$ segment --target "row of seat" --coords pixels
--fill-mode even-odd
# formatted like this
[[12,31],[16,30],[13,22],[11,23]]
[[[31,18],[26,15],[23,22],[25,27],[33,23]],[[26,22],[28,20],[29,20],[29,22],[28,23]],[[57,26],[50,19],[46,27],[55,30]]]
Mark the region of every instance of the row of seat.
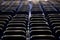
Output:
[[27,23],[26,19],[27,20],[26,16],[28,15],[24,14],[16,14],[12,19],[7,26],[6,30],[2,33],[5,35],[2,36],[2,40],[26,40],[26,21]]
[[[27,16],[29,15],[23,14],[16,14],[12,19],[10,22],[8,21],[10,20],[12,16],[10,15],[0,15],[0,33],[1,31],[0,35],[1,37],[2,31],[4,35],[2,39],[4,39],[4,37],[6,37],[10,35],[20,35],[18,34],[26,36],[26,30],[28,21],[27,23]],[[36,40],[32,38],[39,37],[41,38],[42,37],[43,39],[44,35],[47,39],[46,35],[47,37],[49,34],[49,37],[55,38],[53,37],[52,32],[53,31],[51,31],[49,26],[47,25],[49,25],[46,18],[45,17],[42,13],[36,13],[38,14],[32,13],[30,20],[30,33],[31,39]],[[59,14],[51,13],[49,14],[48,15],[49,19],[51,23],[51,24],[53,27],[52,26],[54,33],[55,31],[55,35],[58,37],[60,37],[60,26],[59,28],[60,24],[59,21],[60,23],[59,19],[60,21],[60,14],[58,13]],[[7,25],[7,29],[6,26],[6,25],[8,22],[10,23]],[[6,30],[3,32],[3,31],[5,28]],[[14,34],[14,32],[15,32],[15,33]],[[40,36],[38,36],[38,35],[39,35]],[[52,40],[52,39],[51,38],[51,40]],[[52,36],[51,36],[51,35],[52,35]]]
[[54,27],[52,27],[54,32],[55,32],[55,35],[59,37],[60,35],[60,13],[51,13],[49,14],[48,14],[50,22],[52,23],[50,24]]
[[33,14],[33,12],[31,17],[30,21],[31,19],[30,24],[30,32],[31,40],[55,40],[55,36],[53,34],[52,36],[52,31],[50,29],[48,25],[49,25],[45,18],[43,14],[41,13]]
[[[24,1],[21,2],[21,1],[18,1],[17,2],[12,0],[12,1],[4,1],[1,3],[1,5],[0,5],[0,11],[2,11],[2,12],[17,12],[17,11],[20,12],[22,10],[22,7],[23,7],[23,11],[28,11],[29,10],[29,6],[28,6],[30,4],[26,3]],[[51,12],[51,11],[55,12],[55,11],[59,11],[60,10],[60,6],[59,5],[60,5],[60,3],[57,2],[54,4],[54,2],[47,1],[47,2],[43,1],[38,3],[38,4],[35,5],[35,8],[37,8],[36,6],[38,6],[39,7],[38,9],[40,10],[39,8],[40,8],[39,5],[42,5],[44,10],[48,12]],[[32,5],[34,5],[33,2]],[[34,10],[34,9],[31,9]],[[24,8],[24,7],[26,7]],[[57,5],[57,6],[56,6]],[[34,6],[33,6],[34,7]],[[35,10],[36,11],[36,10]],[[42,10],[41,10],[42,11]]]
[[43,8],[45,12],[56,12],[58,10],[52,6],[51,3],[47,2],[43,1],[45,2],[39,2],[41,3]]
[[59,11],[60,11],[60,3],[55,1],[54,2],[50,1],[51,4]]
[[[55,7],[48,3],[51,3],[49,2],[40,2],[40,3],[35,5],[34,3],[32,6],[32,10],[30,10],[31,14],[29,15],[31,16],[29,20],[29,16],[28,13],[26,13],[29,11],[28,8],[29,10],[28,5],[23,4],[25,3],[20,3],[20,0],[19,2],[13,1],[15,2],[12,1],[10,2],[8,2],[8,4],[6,7],[8,6],[7,10],[8,9],[7,12],[10,11],[11,12],[13,9],[14,12],[17,11],[21,13],[15,13],[12,15],[10,15],[0,14],[0,32],[1,40],[25,40],[29,38],[31,40],[52,40],[59,39],[60,40],[60,26],[59,28],[60,24],[60,14],[58,13],[55,14],[55,12],[53,14],[51,11],[55,11],[56,11]],[[3,10],[6,9],[4,6],[0,9],[4,9]],[[50,12],[51,13],[47,12],[45,15],[45,11],[49,11],[50,11]],[[6,2],[1,5],[4,5],[6,3],[7,4]],[[28,31],[29,31],[29,35],[28,32],[25,31]],[[11,5],[9,5],[10,4],[11,2]],[[39,12],[42,11],[44,12]],[[41,5],[40,6],[40,4],[41,4]],[[41,7],[42,7],[42,8],[41,9]],[[46,14],[47,14],[47,15],[46,16]],[[14,15],[14,16],[13,17],[13,15]],[[51,25],[50,26],[50,24],[51,24]],[[29,30],[27,30],[27,29],[28,29]],[[5,11],[6,11],[6,10],[5,10]],[[26,11],[27,11],[27,12],[26,12]],[[11,13],[10,13],[10,14],[11,14]]]
[[[59,21],[60,23],[59,19],[60,21],[60,14],[58,13],[48,13],[48,17],[50,21],[51,25],[50,27],[49,24],[46,18],[44,13],[38,13],[37,11],[37,15],[35,12],[32,12],[31,16],[30,21],[29,21],[28,20],[28,14],[24,13],[25,14],[21,13],[23,14],[16,14],[16,15],[12,17],[11,15],[0,14],[0,33],[1,31],[0,36],[3,36],[1,37],[2,39],[3,40],[13,40],[11,39],[20,40],[26,40],[26,36],[27,32],[26,34],[27,29],[28,25],[27,27],[28,23],[29,22],[29,27],[30,31],[29,30],[30,34],[30,40],[55,40],[56,37],[58,37],[59,39],[60,35],[60,26],[59,28],[60,24]],[[52,27],[53,30],[51,30]],[[4,36],[1,35],[2,33],[3,35]],[[54,33],[54,34],[53,35],[53,33]]]
[[6,27],[7,23],[8,23],[12,16],[10,15],[2,15],[1,13],[0,18],[0,38],[3,34],[3,32]]
[[21,5],[19,4],[22,2],[18,1],[12,1],[14,0],[10,1],[3,1],[0,6],[0,11],[5,12],[12,12],[16,11],[17,7]]

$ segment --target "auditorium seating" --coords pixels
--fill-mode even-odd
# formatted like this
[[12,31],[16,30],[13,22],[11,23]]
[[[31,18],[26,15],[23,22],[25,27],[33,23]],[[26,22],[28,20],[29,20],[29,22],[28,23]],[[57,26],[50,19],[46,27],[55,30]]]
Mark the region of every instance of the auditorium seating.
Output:
[[13,20],[9,21],[9,24],[8,24],[6,29],[3,33],[5,34],[1,37],[4,39],[1,40],[26,40],[26,16],[28,15],[24,14],[17,14],[11,19]]
[[[35,4],[31,2],[29,3],[25,3],[26,1],[25,2],[21,0],[16,1],[16,0],[15,1],[13,0],[7,1],[9,0],[4,0],[6,1],[0,1],[0,5],[1,3],[0,8],[0,40],[60,40],[60,3],[57,1],[39,1],[39,3]],[[29,8],[33,7],[32,8],[32,9]]]
[[32,13],[31,21],[30,26],[30,28],[31,32],[30,30],[31,40],[55,40],[53,34],[52,36],[52,31],[51,31],[45,18],[43,14],[41,13],[34,14]]
[[55,32],[55,34],[58,38],[60,35],[60,30],[59,32],[60,28],[59,25],[60,27],[60,17],[59,19],[60,15],[59,13],[51,13],[49,14],[48,14],[50,22],[52,23],[50,24],[54,27],[52,27],[54,32]]

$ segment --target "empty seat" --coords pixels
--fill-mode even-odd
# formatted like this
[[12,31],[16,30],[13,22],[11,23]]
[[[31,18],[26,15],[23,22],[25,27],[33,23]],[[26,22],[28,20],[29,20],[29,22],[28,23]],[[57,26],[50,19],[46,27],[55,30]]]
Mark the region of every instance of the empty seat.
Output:
[[14,27],[17,26],[15,27],[20,26],[24,27],[27,26],[23,23],[12,23],[8,24],[8,27],[12,27],[10,26]]
[[55,37],[52,35],[35,35],[31,36],[31,39],[29,40],[55,40]]
[[2,37],[3,39],[1,40],[26,40],[25,36],[21,35],[6,35]]
[[26,35],[24,30],[6,30],[5,32],[4,30],[4,35]]
[[40,30],[36,29],[38,30],[31,30],[31,35],[51,35],[53,33],[49,30],[45,29],[38,29]]
[[31,23],[30,26],[43,26],[41,25],[45,26],[49,26],[45,23]]
[[22,23],[26,24],[26,21],[10,21],[10,23]]
[[[27,20],[24,18],[13,18],[12,21],[25,21]],[[18,19],[19,20],[17,20],[17,19]]]
[[37,30],[41,29],[46,30],[44,29],[48,30],[51,29],[47,26],[39,26],[33,27],[34,26],[30,27],[30,30]]
[[6,24],[6,22],[4,21],[0,21],[0,24]]
[[13,27],[7,27],[6,30],[25,30],[26,32],[26,28],[24,27],[15,27],[11,26]]

